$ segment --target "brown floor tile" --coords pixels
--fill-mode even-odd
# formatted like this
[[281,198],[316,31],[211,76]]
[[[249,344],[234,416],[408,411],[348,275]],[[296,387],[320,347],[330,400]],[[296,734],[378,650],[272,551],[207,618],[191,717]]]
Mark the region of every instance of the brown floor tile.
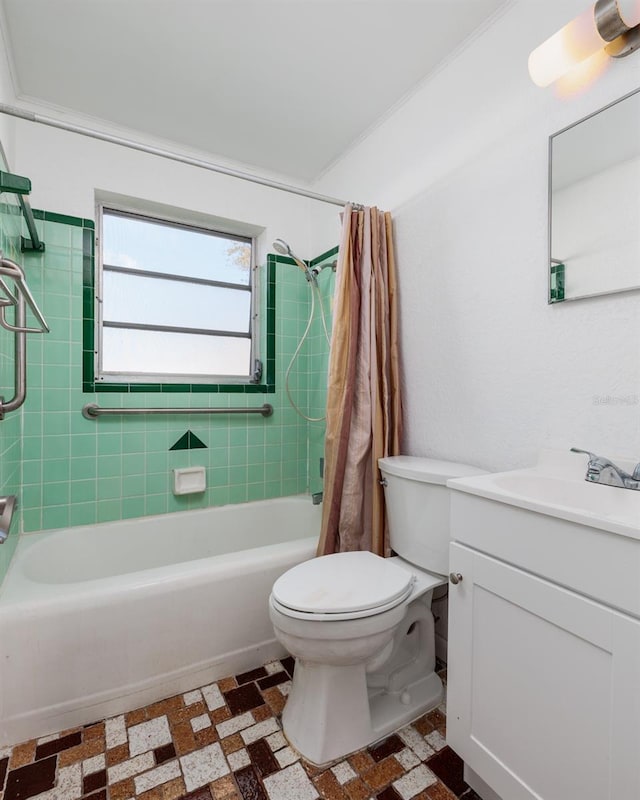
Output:
[[309,776],[310,778],[314,779],[325,772],[327,768],[326,766],[318,766],[311,763],[302,759],[301,760],[303,767]]
[[77,731],[76,732],[66,735],[40,745],[37,745],[34,759],[39,760],[76,746],[82,744],[82,736],[81,732]]
[[348,761],[354,770],[359,774],[371,768],[375,762],[368,752],[364,751],[360,751],[348,757]]
[[235,677],[228,677],[217,681],[218,689],[223,693],[227,692],[235,688],[237,688],[238,684]]
[[106,786],[107,784],[107,774],[106,770],[101,770],[84,777],[83,782],[83,794],[89,794]]
[[193,731],[189,722],[185,722],[177,724],[172,727],[172,731],[173,740],[178,756],[184,755],[197,749],[197,745]]
[[334,775],[331,770],[327,770],[315,778],[313,782],[320,793],[323,800],[348,800],[348,796]]
[[129,757],[129,751],[128,744],[123,744],[106,751],[106,762],[107,766],[113,766],[127,760]]
[[86,800],[107,800],[107,792],[106,788],[98,791],[86,797]]
[[256,772],[253,766],[250,765],[234,773],[235,780],[240,791],[241,797],[245,800],[267,800],[267,796],[265,791],[260,782]]
[[204,702],[200,701],[198,702],[171,712],[167,715],[170,723],[177,723],[187,721],[208,712],[207,708]]
[[274,716],[271,708],[267,705],[263,705],[256,708],[252,711],[255,721],[258,722],[263,721],[268,718]]
[[260,678],[266,677],[268,673],[266,671],[264,667],[259,667],[259,668],[248,671],[235,676],[238,686],[254,681]]
[[8,772],[4,800],[18,800],[33,797],[54,787],[56,774],[56,755],[51,756],[34,763],[28,764]]
[[293,677],[295,666],[295,659],[290,656],[280,659],[281,664],[290,676]]
[[164,784],[160,787],[162,790],[162,800],[181,800],[184,796],[186,787],[182,778],[177,778]]
[[173,696],[173,697],[163,700],[146,707],[147,718],[152,719],[159,716],[168,715],[185,707],[181,696]]
[[456,800],[456,796],[451,792],[440,782],[436,785],[429,787],[426,791],[426,797],[430,800]]
[[84,733],[84,742],[86,742],[97,739],[104,739],[105,735],[105,722],[99,722],[85,728]]
[[140,723],[147,719],[147,715],[146,708],[141,708],[125,714],[125,724],[127,728]]
[[109,786],[109,800],[127,800],[130,798],[135,797],[135,786],[133,778],[129,778]]
[[241,796],[233,778],[230,776],[225,776],[210,784],[209,787],[213,800],[241,800]]
[[240,749],[244,747],[244,742],[240,735],[241,734],[234,734],[221,740],[223,752],[227,755]]
[[390,755],[397,753],[404,749],[406,745],[404,743],[395,733],[382,741],[368,748],[368,751],[374,760],[374,761],[379,762]]
[[195,739],[198,748],[201,748],[218,741],[218,736],[214,726],[212,726],[196,732],[194,733]]
[[229,719],[233,716],[229,709],[227,707],[223,707],[210,712],[210,716],[212,720],[213,724],[218,724]]
[[361,775],[362,779],[369,785],[374,792],[380,791],[402,775],[405,771],[398,761],[393,756],[389,756]]
[[270,708],[273,714],[277,716],[281,714],[286,703],[286,699],[278,689],[274,687],[274,688],[267,689],[262,692],[263,696]]
[[156,764],[160,765],[161,764],[176,757],[176,751],[173,742],[172,742],[155,749],[154,753]]
[[289,675],[284,671],[263,677],[257,681],[258,687],[262,690],[273,687],[290,680]]
[[9,768],[11,770],[19,768],[33,762],[37,745],[35,739],[21,744],[20,744],[13,748],[10,759]]
[[432,724],[433,728],[439,729],[446,725],[446,719],[444,715],[439,709],[435,709],[426,715],[427,720]]
[[[68,749],[61,752],[58,757],[58,766],[63,767],[100,754],[104,752],[105,744],[103,739],[96,738],[74,747]],[[128,745],[123,745],[126,749],[127,754],[124,758],[128,758]]]
[[264,700],[260,692],[254,683],[248,683],[230,691],[223,695],[232,715],[238,715],[244,713],[264,704]]
[[423,736],[425,736],[433,731],[435,727],[429,720],[427,715],[424,715],[417,720],[412,723],[413,727]]
[[163,791],[161,786],[157,786],[139,795],[136,795],[137,800],[162,800]]
[[427,766],[455,795],[460,796],[468,787],[463,777],[463,771],[464,765],[462,760],[450,747],[445,747],[427,761]]
[[368,800],[371,793],[369,787],[359,778],[357,778],[345,784],[343,788],[349,800]]
[[271,749],[264,739],[261,739],[248,745],[247,749],[252,763],[262,778],[266,777],[280,769],[279,765],[272,753]]
[[402,800],[401,795],[391,786],[384,790],[380,793],[376,795],[376,800]]

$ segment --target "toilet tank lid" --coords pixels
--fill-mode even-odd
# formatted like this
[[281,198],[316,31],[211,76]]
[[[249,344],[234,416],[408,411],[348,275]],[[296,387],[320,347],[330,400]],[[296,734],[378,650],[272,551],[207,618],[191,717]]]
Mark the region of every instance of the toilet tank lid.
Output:
[[486,474],[486,470],[467,464],[427,458],[401,455],[378,459],[378,465],[381,472],[385,474],[407,478],[421,482],[444,485],[450,478],[469,477],[476,475]]

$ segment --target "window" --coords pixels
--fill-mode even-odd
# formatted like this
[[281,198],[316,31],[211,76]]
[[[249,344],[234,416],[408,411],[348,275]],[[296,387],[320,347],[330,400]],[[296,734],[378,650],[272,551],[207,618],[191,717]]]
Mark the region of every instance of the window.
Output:
[[97,295],[95,366],[96,389],[101,382],[112,384],[191,384],[246,383],[259,381],[260,369],[256,357],[254,314],[253,249],[252,239],[101,206],[99,287]]

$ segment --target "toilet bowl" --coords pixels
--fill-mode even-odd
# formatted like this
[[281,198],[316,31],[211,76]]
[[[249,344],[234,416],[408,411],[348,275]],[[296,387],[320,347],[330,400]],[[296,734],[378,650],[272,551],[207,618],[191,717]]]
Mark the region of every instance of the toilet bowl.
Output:
[[[443,698],[443,686],[435,671],[435,637],[431,602],[433,589],[445,584],[448,560],[448,500],[446,479],[479,473],[475,467],[408,457],[393,457],[379,461],[385,484],[391,545],[399,555],[386,559],[368,552],[347,552],[320,557],[294,567],[275,582],[269,601],[269,611],[276,637],[297,661],[291,689],[283,714],[283,729],[291,744],[308,760],[321,766],[371,744],[437,706]],[[435,564],[440,570],[429,571],[426,564]]]

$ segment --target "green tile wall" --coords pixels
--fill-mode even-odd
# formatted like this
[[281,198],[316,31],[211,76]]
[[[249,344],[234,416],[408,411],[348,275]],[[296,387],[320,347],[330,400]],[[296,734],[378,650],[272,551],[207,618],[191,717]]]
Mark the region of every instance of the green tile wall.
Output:
[[[21,412],[17,411],[6,415],[5,419],[0,421],[0,495],[15,494],[20,496],[20,470],[22,445]],[[3,192],[0,196],[0,250],[8,257],[21,263],[20,245],[21,225],[20,212],[16,196]],[[0,394],[7,400],[14,395],[14,337],[12,333],[0,327]],[[0,545],[0,583],[4,577],[16,545],[20,527],[21,510],[19,506],[9,538],[5,543]],[[7,169],[0,156],[1,169]],[[29,354],[29,341],[26,349]],[[12,318],[11,311],[8,318]]]
[[[291,409],[283,389],[283,374],[308,319],[309,290],[300,273],[286,258],[271,256],[263,269],[262,282],[265,293],[268,267],[275,271],[275,307],[276,335],[269,351],[261,355],[275,364],[276,386],[275,394],[204,393],[92,393],[82,392],[82,276],[88,262],[83,249],[91,222],[40,214],[38,224],[47,252],[22,256],[33,292],[51,327],[51,334],[29,342],[28,377],[29,393],[23,416],[22,465],[23,530],[30,531],[106,521],[198,507],[253,500],[303,492],[309,489],[309,426]],[[266,400],[274,405],[274,416],[157,416],[116,417],[87,420],[80,413],[86,402],[117,406],[191,405],[196,406],[258,406]],[[172,468],[205,465],[208,487],[203,495],[176,497],[171,492]],[[295,373],[291,387],[320,404],[320,372],[307,363]],[[171,446],[189,429],[208,446],[204,449],[169,451]]]

